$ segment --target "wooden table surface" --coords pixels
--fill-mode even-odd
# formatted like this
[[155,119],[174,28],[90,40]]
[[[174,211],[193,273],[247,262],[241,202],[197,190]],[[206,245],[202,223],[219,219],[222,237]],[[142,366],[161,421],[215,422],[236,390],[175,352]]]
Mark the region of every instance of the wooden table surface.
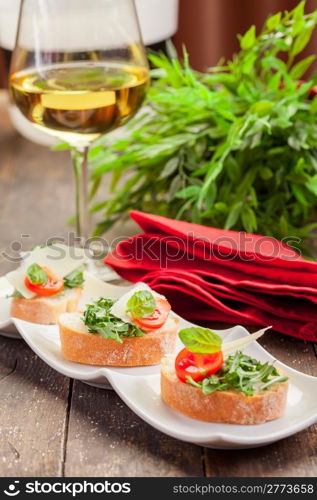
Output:
[[[157,431],[138,418],[120,399],[114,391],[97,389],[62,376],[50,368],[35,355],[23,341],[0,337],[0,476],[209,476],[267,476],[317,476],[317,426],[313,426],[298,434],[271,445],[255,449],[228,451],[206,449],[173,439]],[[7,115],[7,105],[5,95],[0,93],[0,254],[0,275],[14,267],[7,257],[16,255],[20,242],[26,250],[52,236],[66,236],[65,220],[73,213],[73,181],[70,161],[66,152],[54,152],[25,140],[14,131]],[[263,341],[264,346],[275,356],[287,364],[308,374],[317,376],[317,352],[313,345],[273,333]]]

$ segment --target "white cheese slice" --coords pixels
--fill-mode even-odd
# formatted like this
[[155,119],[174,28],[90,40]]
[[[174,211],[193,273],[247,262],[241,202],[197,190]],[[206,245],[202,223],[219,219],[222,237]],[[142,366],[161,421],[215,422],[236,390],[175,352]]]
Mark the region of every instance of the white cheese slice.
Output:
[[6,297],[12,294],[14,290],[10,282],[9,282],[5,276],[1,277],[0,278],[0,297]]
[[32,251],[20,254],[23,258],[22,267],[26,268],[33,263],[39,264],[38,265],[47,267],[59,276],[64,277],[78,267],[87,261],[89,256],[87,250],[81,248],[71,247],[57,243],[55,243],[47,247],[35,247]]
[[20,267],[19,269],[11,272],[6,275],[7,278],[15,290],[17,290],[21,295],[22,293],[23,297],[28,299],[32,298],[36,295],[27,288],[24,283],[26,273],[24,268],[24,272]]
[[[112,285],[101,280],[86,270],[84,273],[84,280],[85,278],[84,286],[80,301],[79,308],[84,309],[86,305],[92,302],[97,300],[101,297],[114,299],[118,299],[122,294],[122,290],[124,287],[120,286]],[[129,290],[130,290],[130,287],[125,287]]]
[[256,340],[262,336],[268,329],[272,328],[272,326],[268,327],[264,328],[254,333],[236,340],[228,343],[223,344],[222,349],[223,354],[226,358],[227,357],[233,354],[238,351],[242,350],[245,348],[255,340]]
[[47,247],[35,247],[33,251],[20,253],[23,259],[19,268],[7,274],[6,277],[13,287],[26,298],[33,298],[36,294],[27,289],[27,288],[24,284],[27,269],[30,265],[35,263],[41,266],[44,266],[50,269],[57,275],[61,277],[65,277],[68,274],[87,261],[88,257],[88,250],[73,247],[69,247],[65,245],[57,243]]
[[159,294],[150,288],[147,284],[140,282],[134,286],[126,293],[119,298],[113,305],[110,310],[111,313],[125,322],[133,324],[130,317],[126,311],[127,307],[127,303],[130,298],[135,292],[143,290],[147,290],[151,292],[154,297],[161,298],[166,298]]

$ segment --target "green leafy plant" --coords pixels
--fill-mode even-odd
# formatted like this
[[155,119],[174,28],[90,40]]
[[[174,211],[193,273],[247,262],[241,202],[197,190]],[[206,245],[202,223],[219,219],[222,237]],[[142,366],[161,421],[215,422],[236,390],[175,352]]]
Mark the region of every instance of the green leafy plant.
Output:
[[[249,231],[280,238],[293,237],[303,240],[302,248],[316,226],[317,202],[317,97],[311,98],[315,78],[300,81],[316,56],[300,58],[301,53],[309,41],[317,22],[317,10],[309,14],[304,13],[305,2],[300,2],[294,10],[273,15],[267,19],[261,32],[257,34],[254,25],[240,38],[240,51],[229,61],[220,63],[206,73],[199,73],[191,69],[186,51],[181,63],[170,46],[169,57],[162,54],[151,54],[152,82],[145,107],[130,123],[125,137],[114,141],[104,136],[90,151],[91,198],[91,212],[101,214],[94,234],[101,234],[122,217],[132,208],[222,228]],[[110,172],[112,176],[110,198],[94,203],[94,198],[104,175]]]
[[114,301],[110,299],[100,298],[100,299],[88,305],[83,315],[82,320],[87,327],[90,333],[94,334],[99,333],[104,339],[111,339],[116,341],[119,343],[123,343],[122,338],[144,336],[145,334],[139,327],[125,322],[113,315],[110,311]]
[[279,383],[287,381],[288,377],[280,375],[274,365],[267,362],[262,363],[241,352],[236,352],[235,356],[229,356],[221,369],[218,373],[204,379],[200,382],[196,382],[190,377],[188,377],[187,383],[201,389],[204,394],[207,395],[215,391],[236,390],[243,393],[248,396],[253,396],[256,391],[266,390],[275,383]]

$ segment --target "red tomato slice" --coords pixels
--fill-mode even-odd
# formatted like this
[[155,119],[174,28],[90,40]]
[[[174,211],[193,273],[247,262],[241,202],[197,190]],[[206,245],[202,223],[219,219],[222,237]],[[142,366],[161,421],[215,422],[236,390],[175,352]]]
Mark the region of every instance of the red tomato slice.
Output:
[[186,382],[189,375],[194,381],[198,382],[219,371],[223,364],[223,356],[222,351],[210,354],[194,353],[185,348],[179,353],[175,361],[175,368],[177,376],[182,382]]
[[43,284],[33,284],[26,275],[26,277],[24,282],[26,287],[31,291],[37,295],[42,296],[49,296],[54,295],[62,291],[64,287],[64,283],[63,279],[54,274],[51,270],[43,266],[42,265],[42,269],[46,271],[48,277],[46,282]]
[[158,329],[162,327],[166,321],[169,313],[171,309],[171,307],[168,301],[160,298],[155,299],[156,304],[156,308],[154,312],[150,315],[146,317],[142,318],[132,318],[133,322],[139,326],[143,330],[148,333]]

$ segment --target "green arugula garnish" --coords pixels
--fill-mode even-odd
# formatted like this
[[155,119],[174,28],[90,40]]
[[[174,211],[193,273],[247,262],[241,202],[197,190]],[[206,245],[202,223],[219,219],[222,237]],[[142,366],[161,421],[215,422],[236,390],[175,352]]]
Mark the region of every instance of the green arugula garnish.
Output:
[[119,343],[123,343],[122,338],[145,336],[145,333],[140,328],[135,325],[124,322],[119,318],[111,314],[110,310],[114,302],[112,299],[101,298],[100,299],[88,305],[86,310],[82,318],[90,333],[94,334],[99,333],[103,338],[116,340]]
[[267,362],[262,364],[261,362],[246,355],[239,351],[226,359],[223,366],[219,372],[208,377],[200,382],[196,382],[188,376],[187,383],[201,389],[204,394],[207,395],[215,391],[236,390],[243,393],[248,396],[253,396],[257,391],[266,390],[273,384],[287,381],[288,377],[280,375],[274,365]]
[[9,296],[7,297],[10,298],[8,297],[12,298],[10,297],[15,298],[24,298],[24,297],[19,291],[15,289],[11,295]]
[[183,329],[179,332],[179,336],[181,340],[189,351],[196,353],[214,353],[220,351],[222,344],[222,340],[220,336],[214,332],[212,330],[200,327],[192,327]]
[[42,267],[35,263],[31,265],[30,265],[27,270],[27,276],[29,280],[32,284],[41,285],[47,282],[48,276],[46,272]]
[[82,265],[64,277],[64,286],[68,288],[81,287],[83,286],[84,282],[84,278],[83,274],[84,270],[84,266]]
[[134,293],[127,302],[127,307],[126,312],[128,312],[135,318],[143,318],[148,316],[154,313],[156,305],[155,300],[153,295],[150,291],[146,290],[141,290]]

